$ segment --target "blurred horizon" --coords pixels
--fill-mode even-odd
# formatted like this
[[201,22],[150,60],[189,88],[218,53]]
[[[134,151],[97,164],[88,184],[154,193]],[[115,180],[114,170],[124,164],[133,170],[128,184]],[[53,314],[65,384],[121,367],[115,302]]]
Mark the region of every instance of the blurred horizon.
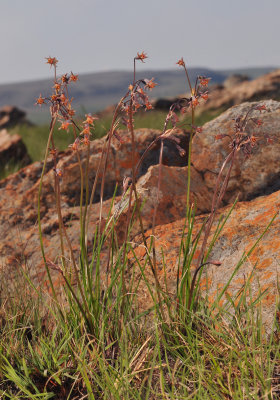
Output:
[[[195,70],[201,70],[212,71],[223,74],[228,72],[228,76],[229,75],[237,73],[246,74],[246,70],[251,71],[255,70],[259,70],[270,71],[280,69],[280,65],[264,65],[256,66],[254,65],[243,67],[242,66],[234,68],[211,68],[207,66],[198,66],[193,66],[188,69]],[[118,73],[133,74],[133,69],[126,68],[120,69],[117,68],[109,70],[91,71],[87,71],[83,72],[75,71],[78,76],[91,76],[109,73],[113,74]],[[0,86],[21,84],[22,83],[24,84],[43,81],[53,81],[53,70],[52,75],[36,78],[29,78],[13,81],[8,81],[2,82],[0,79]],[[178,66],[173,68],[145,68],[142,72],[144,75],[147,71],[150,72],[175,72],[179,70]],[[71,70],[58,72],[58,76],[60,76],[64,73],[70,73]]]

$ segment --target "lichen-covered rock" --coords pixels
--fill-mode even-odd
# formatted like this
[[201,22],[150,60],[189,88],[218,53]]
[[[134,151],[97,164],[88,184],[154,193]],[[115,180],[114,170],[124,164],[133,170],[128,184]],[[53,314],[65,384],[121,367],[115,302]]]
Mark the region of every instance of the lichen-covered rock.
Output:
[[[250,278],[250,293],[253,301],[259,296],[260,292],[264,292],[262,300],[263,312],[263,320],[268,330],[273,320],[279,293],[278,285],[279,281],[280,233],[280,218],[279,214],[280,204],[280,190],[270,195],[261,197],[251,201],[238,203],[232,212],[210,254],[209,259],[221,262],[220,266],[209,265],[204,270],[201,282],[201,294],[205,295],[207,285],[210,304],[214,301],[230,279],[239,262],[243,257],[244,261],[237,270],[225,293],[234,297]],[[158,272],[162,286],[167,282],[169,294],[175,295],[176,287],[177,268],[179,260],[179,253],[184,224],[184,218],[169,224],[156,226],[155,233],[157,250]],[[152,303],[149,293],[143,282],[138,290],[142,293],[139,298],[141,309],[147,309]],[[209,243],[215,231],[219,217],[228,215],[229,207],[220,210],[210,234]],[[203,223],[205,216],[196,217],[193,233],[194,238]],[[141,245],[133,250],[141,261],[145,256],[145,248]],[[154,279],[148,265],[145,270],[150,283],[154,284]],[[193,269],[194,269],[199,252],[199,245],[193,259]],[[221,298],[220,305],[224,304],[225,296]],[[264,232],[263,238],[258,242]],[[165,267],[163,267],[163,255]],[[248,298],[249,302],[249,292],[247,292]],[[130,261],[133,263],[133,256]],[[267,228],[271,222],[271,227]],[[151,234],[150,230],[147,235]]]

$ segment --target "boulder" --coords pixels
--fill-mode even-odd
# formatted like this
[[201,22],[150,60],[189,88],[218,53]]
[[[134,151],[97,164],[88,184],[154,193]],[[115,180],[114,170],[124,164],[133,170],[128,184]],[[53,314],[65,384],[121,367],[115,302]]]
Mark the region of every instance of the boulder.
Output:
[[0,129],[3,128],[9,128],[21,123],[29,123],[26,119],[26,113],[23,111],[14,106],[7,105],[0,109]]
[[[161,180],[158,192],[159,165],[152,165],[145,175],[141,176],[136,185],[138,195],[141,205],[141,213],[143,225],[145,231],[151,228],[152,224],[155,207],[157,204],[157,209],[155,225],[162,225],[182,218],[186,215],[187,193],[188,167],[176,167],[163,165],[161,168]],[[208,211],[211,200],[207,188],[204,187],[202,178],[198,172],[191,166],[191,177],[190,200],[190,204],[197,204],[196,214],[198,215]],[[127,206],[120,216],[116,226],[120,242],[124,237],[124,229],[127,216]],[[140,233],[140,222],[136,219],[131,230],[131,238]],[[133,195],[132,208],[135,206],[135,200]]]
[[207,111],[216,112],[220,112],[232,106],[240,104],[244,102],[251,101],[267,100],[270,99],[279,100],[280,96],[280,68],[268,74],[261,76],[256,79],[249,81],[243,76],[234,78],[232,77],[225,81],[223,87],[211,88],[210,86],[210,94],[209,98],[205,103],[201,102],[200,106],[197,109],[197,113],[200,114]]
[[178,98],[159,98],[152,101],[153,107],[156,110],[168,111],[170,107],[177,99]]
[[[249,80],[245,75],[232,75],[225,80],[223,84],[214,84],[209,87],[209,97],[207,101],[200,101],[200,105],[196,109],[196,115],[200,115],[204,113],[215,116],[235,105],[250,101],[269,100],[269,99],[280,100],[280,68],[270,73],[261,76],[253,80]],[[190,97],[190,93],[185,93],[173,99],[171,98],[161,98],[153,101],[154,108],[167,111],[173,102],[177,101],[180,97]]]
[[27,152],[26,147],[21,138],[18,134],[10,135],[5,128],[0,131],[0,157],[1,165],[3,166],[12,162],[14,163],[18,163],[22,166],[29,164],[31,160]]
[[[243,263],[238,268],[224,295],[220,301],[220,305],[224,304],[228,295],[234,298],[249,280],[251,293],[247,292],[247,301],[251,297],[253,302],[262,292],[263,321],[268,331],[272,324],[276,309],[279,293],[278,283],[279,279],[280,235],[280,218],[279,214],[280,202],[280,190],[272,194],[247,202],[241,202],[236,205],[217,240],[210,254],[209,259],[221,262],[221,266],[209,265],[205,267],[201,281],[201,295],[204,296],[208,286],[208,297],[210,304],[214,302],[218,295],[229,281],[240,260],[243,259]],[[167,291],[174,297],[176,290],[177,269],[179,258],[180,245],[184,227],[184,218],[169,224],[156,226],[155,232],[157,251],[157,270],[163,288],[167,285]],[[141,283],[139,289],[141,296],[139,296],[140,307],[143,311],[153,305],[145,283]],[[213,225],[208,243],[213,237],[219,218],[228,215],[230,207],[225,208],[220,210]],[[138,259],[143,260],[145,256],[145,250],[139,237],[139,246],[135,245],[134,250]],[[193,232],[193,238],[197,234],[206,216],[197,216],[195,222]],[[154,279],[148,265],[145,270],[150,283],[154,286]],[[194,270],[201,240],[194,255],[192,267]],[[131,267],[134,263],[134,257],[131,256]],[[153,233],[149,230],[146,237]],[[263,238],[258,242],[263,233]],[[163,257],[165,267],[163,267]],[[271,226],[267,229],[271,222]]]
[[[250,108],[259,104],[265,105],[268,111],[260,112],[255,110],[251,116],[263,120],[263,126],[257,127],[254,123],[250,122],[246,128],[246,132],[253,134],[258,138],[256,145],[252,150],[252,154],[247,158],[240,150],[235,160],[229,183],[228,190],[224,199],[224,205],[232,202],[238,197],[239,200],[249,200],[261,195],[271,193],[280,189],[280,165],[279,161],[280,141],[280,135],[279,131],[280,121],[280,103],[272,100],[252,103],[247,102],[231,108],[215,119],[205,124],[201,133],[195,135],[193,142],[192,153],[192,164],[195,170],[203,177],[203,181],[209,192],[209,198],[213,193],[217,177],[223,162],[230,151],[229,145],[234,132],[234,120],[240,116],[244,117]],[[230,135],[219,140],[215,139],[217,135]]]

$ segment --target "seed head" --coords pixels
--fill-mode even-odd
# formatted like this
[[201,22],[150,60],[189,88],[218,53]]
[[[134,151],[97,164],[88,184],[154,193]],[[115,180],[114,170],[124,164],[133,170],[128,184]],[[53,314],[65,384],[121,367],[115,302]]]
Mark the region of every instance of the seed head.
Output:
[[51,66],[57,66],[55,65],[59,62],[58,61],[55,57],[48,57],[46,58],[47,62],[45,62]]
[[192,106],[195,107],[199,105],[199,102],[197,98],[195,97],[193,97],[192,100]]
[[146,85],[145,86],[146,89],[150,89],[150,90],[154,88],[154,87],[158,84],[154,82],[154,78],[150,79],[152,80],[145,80]]
[[98,117],[94,117],[90,114],[87,114],[85,115],[86,119],[87,120],[83,121],[84,124],[93,125],[94,121],[94,120],[98,120]]
[[72,148],[73,151],[77,151],[79,147],[80,143],[79,137],[78,139],[77,137],[72,145],[71,143],[68,147]]
[[69,80],[71,82],[77,82],[78,80],[79,79],[77,73],[75,76],[71,70],[71,74]]
[[185,63],[183,59],[183,57],[175,64],[178,64],[180,66],[185,67]]
[[137,57],[136,55],[135,60],[141,60],[143,63],[145,59],[148,58],[146,53],[144,52],[141,53],[137,52]]
[[38,105],[43,106],[41,105],[45,103],[45,98],[43,98],[41,94],[40,95],[36,100],[35,106],[36,105]]
[[61,79],[62,83],[68,84],[66,83],[68,83],[70,78],[66,72],[64,75],[62,75]]
[[56,82],[54,86],[54,89],[58,92],[61,88],[61,84],[60,84]]
[[208,97],[208,93],[203,93],[202,95],[201,93],[201,98],[205,100],[207,100],[209,96]]
[[203,86],[208,86],[210,79],[210,78],[203,77],[199,77],[200,85]]
[[58,129],[60,130],[64,130],[68,131],[69,127],[69,126],[71,123],[71,121],[67,120],[65,121],[63,121],[61,125]]
[[153,107],[152,105],[148,100],[145,104],[146,110],[150,110],[154,108]]

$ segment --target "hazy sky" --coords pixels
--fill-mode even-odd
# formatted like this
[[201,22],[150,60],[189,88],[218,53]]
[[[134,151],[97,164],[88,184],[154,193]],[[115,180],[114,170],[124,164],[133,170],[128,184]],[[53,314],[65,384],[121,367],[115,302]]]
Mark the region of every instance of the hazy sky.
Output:
[[1,21],[0,26],[1,48],[1,66],[0,83],[36,79],[50,76],[51,72],[43,57],[54,56],[59,59],[59,72],[63,73],[71,70],[75,73],[101,71],[113,69],[130,69],[134,55],[140,50],[148,53],[149,58],[141,68],[161,69],[174,68],[177,60],[183,56],[190,66],[202,66],[221,69],[226,68],[252,66],[280,66],[279,33],[280,0],[0,0]]

